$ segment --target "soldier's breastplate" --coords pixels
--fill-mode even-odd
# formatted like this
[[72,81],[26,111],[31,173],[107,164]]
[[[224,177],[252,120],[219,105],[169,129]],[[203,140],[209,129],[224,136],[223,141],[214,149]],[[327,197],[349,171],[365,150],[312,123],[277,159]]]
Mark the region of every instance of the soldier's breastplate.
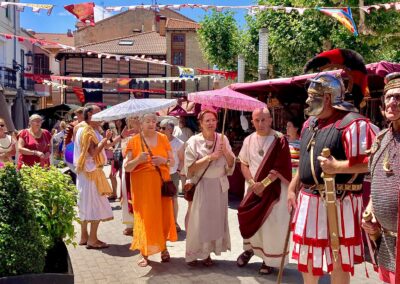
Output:
[[[316,131],[313,138],[313,131],[309,128],[304,129],[302,135],[300,153],[299,171],[301,182],[307,185],[311,185],[315,184],[312,171],[311,158],[313,161],[315,176],[320,184],[324,183],[321,177],[322,171],[317,157],[321,155],[323,148],[329,148],[333,157],[337,160],[347,160],[342,141],[342,130],[337,129],[334,125],[332,125]],[[335,180],[336,184],[344,184],[349,182],[353,175],[343,174],[337,174]],[[313,157],[311,157],[311,146],[309,148],[310,140],[314,139]],[[361,183],[363,176],[359,175],[353,183],[355,184]]]

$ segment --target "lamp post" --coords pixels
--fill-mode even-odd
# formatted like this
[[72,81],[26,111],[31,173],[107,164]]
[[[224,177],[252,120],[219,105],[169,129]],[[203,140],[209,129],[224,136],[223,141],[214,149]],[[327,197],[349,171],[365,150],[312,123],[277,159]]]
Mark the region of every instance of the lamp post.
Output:
[[239,54],[238,57],[238,73],[237,82],[239,83],[243,83],[245,80],[245,60],[243,55]]
[[259,31],[259,53],[258,64],[259,80],[265,80],[267,79],[268,71],[268,28],[261,28]]

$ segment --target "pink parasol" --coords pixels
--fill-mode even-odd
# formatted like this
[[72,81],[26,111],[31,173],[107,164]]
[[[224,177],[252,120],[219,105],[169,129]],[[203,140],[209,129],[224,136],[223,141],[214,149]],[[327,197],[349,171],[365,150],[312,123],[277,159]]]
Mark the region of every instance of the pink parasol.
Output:
[[223,108],[225,109],[223,122],[223,126],[222,133],[224,133],[226,114],[226,110],[229,109],[241,111],[252,111],[258,108],[263,108],[268,106],[264,103],[254,98],[235,91],[228,87],[224,88],[210,91],[205,91],[193,93],[188,93],[188,100],[204,105],[209,106]]

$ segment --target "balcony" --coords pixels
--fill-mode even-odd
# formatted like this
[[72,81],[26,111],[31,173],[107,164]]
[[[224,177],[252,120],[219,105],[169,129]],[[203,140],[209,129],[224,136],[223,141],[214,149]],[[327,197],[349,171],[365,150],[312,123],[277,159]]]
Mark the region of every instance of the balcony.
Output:
[[17,76],[16,73],[18,73],[14,70],[3,66],[0,66],[0,82],[4,87],[8,88],[12,88],[16,89],[17,85],[16,87]]

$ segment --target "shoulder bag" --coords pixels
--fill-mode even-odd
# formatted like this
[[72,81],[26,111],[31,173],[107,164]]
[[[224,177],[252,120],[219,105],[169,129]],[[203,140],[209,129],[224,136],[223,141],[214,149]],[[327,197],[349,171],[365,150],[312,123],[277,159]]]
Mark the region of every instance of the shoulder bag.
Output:
[[[188,183],[184,185],[183,189],[184,195],[184,199],[190,202],[194,200],[193,199],[197,184],[199,183],[209,167],[212,162],[209,162],[206,168],[196,183]],[[216,136],[213,149],[212,152],[214,152],[217,142],[217,136]]]
[[[161,187],[161,195],[167,197],[173,197],[176,195],[177,191],[177,190],[172,180],[164,181],[160,168],[157,166],[155,166],[156,169],[160,177],[162,182]],[[142,150],[144,153],[144,148],[143,141],[144,143],[151,158],[153,156],[152,152],[149,147],[141,132],[141,144]]]

